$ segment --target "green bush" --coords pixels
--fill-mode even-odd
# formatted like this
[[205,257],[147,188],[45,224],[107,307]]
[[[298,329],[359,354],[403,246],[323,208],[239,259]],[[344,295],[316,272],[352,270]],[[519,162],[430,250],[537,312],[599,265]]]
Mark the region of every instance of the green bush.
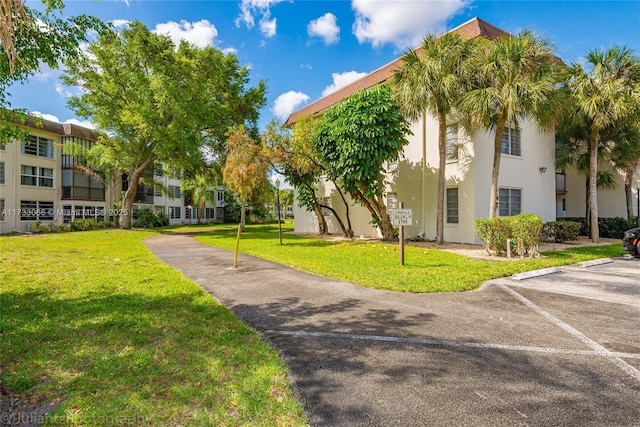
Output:
[[582,224],[578,222],[562,220],[563,221],[554,221],[544,224],[542,231],[542,235],[547,239],[552,240],[557,243],[563,243],[567,241],[575,241],[580,233],[583,226]]
[[70,222],[69,227],[70,231],[86,231],[102,229],[107,228],[112,226],[112,223],[108,221],[100,221],[93,219],[80,219]]
[[[636,218],[630,222],[625,218],[617,217],[613,218],[605,217],[598,217],[599,236],[602,238],[610,238],[619,239],[623,238],[625,230],[637,227],[637,218]],[[577,222],[581,224],[580,235],[589,235],[588,231],[586,227],[586,221],[584,217],[573,217],[571,218],[566,218],[558,219],[558,221],[563,221]]]
[[162,213],[158,213],[148,208],[143,208],[136,211],[137,220],[133,223],[135,227],[144,228],[149,228],[160,227],[165,226],[169,224],[169,219],[167,215]]
[[488,219],[480,218],[475,218],[475,232],[485,244],[485,248],[489,254],[496,256],[504,255],[507,251],[507,241],[510,240],[515,246],[516,252],[521,259],[526,255],[533,258],[539,255],[538,248],[538,244],[542,228],[542,220],[538,215],[523,213],[512,217],[496,217]]

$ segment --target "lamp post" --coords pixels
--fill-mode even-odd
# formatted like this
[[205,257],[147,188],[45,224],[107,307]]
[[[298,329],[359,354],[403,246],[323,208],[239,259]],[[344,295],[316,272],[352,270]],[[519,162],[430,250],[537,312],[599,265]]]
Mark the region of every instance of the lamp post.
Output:
[[280,185],[280,181],[277,177],[274,183],[276,188],[277,196],[277,212],[278,220],[279,236],[279,240],[281,246],[282,244],[282,238],[281,221],[280,204],[279,189]]

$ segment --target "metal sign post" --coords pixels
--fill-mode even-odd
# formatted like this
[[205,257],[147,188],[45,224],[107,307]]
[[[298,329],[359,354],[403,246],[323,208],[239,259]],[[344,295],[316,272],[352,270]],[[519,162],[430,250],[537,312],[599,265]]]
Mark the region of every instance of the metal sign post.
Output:
[[404,202],[399,202],[399,209],[393,210],[392,221],[392,226],[399,226],[399,245],[400,261],[400,265],[404,265],[404,226],[411,225],[412,223],[412,209],[404,209]]

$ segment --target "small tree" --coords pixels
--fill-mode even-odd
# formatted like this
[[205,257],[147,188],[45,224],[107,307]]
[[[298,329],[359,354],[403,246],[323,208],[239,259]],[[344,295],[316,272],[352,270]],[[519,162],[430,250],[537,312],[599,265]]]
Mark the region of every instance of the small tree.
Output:
[[252,138],[248,136],[245,126],[240,126],[229,133],[226,162],[223,172],[223,178],[225,185],[235,193],[241,200],[242,206],[240,227],[241,231],[245,230],[246,219],[245,216],[246,204],[256,188],[260,188],[265,186],[267,182],[268,163],[262,154],[260,145]]
[[326,110],[316,133],[318,150],[327,166],[327,177],[332,180],[336,180],[355,201],[368,209],[372,217],[372,223],[379,228],[384,240],[395,240],[394,230],[384,202],[385,177],[384,162],[397,160],[402,149],[408,142],[404,136],[410,134],[409,124],[402,115],[399,107],[392,98],[391,89],[384,84],[368,89],[358,91]]

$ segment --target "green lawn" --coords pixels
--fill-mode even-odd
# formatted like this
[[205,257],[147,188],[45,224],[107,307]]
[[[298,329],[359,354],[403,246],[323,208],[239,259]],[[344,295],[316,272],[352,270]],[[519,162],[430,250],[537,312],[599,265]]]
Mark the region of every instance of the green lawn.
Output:
[[[461,255],[441,250],[405,246],[405,266],[399,266],[398,245],[381,243],[376,241],[350,241],[332,242],[311,238],[306,238],[287,233],[293,229],[291,225],[283,225],[284,245],[279,245],[277,225],[248,226],[241,238],[239,251],[310,272],[372,288],[404,292],[433,292],[460,291],[476,289],[484,282],[493,278],[509,276],[516,273],[547,267],[571,264],[590,259],[623,255],[622,244],[578,248],[557,252],[546,252],[542,258],[533,260],[528,259],[508,262],[473,260]],[[214,230],[197,236],[198,241],[222,248],[234,250],[237,228],[229,227]]]
[[57,425],[101,426],[106,425],[200,426],[273,425],[306,425],[306,419],[288,384],[285,367],[273,348],[261,340],[260,336],[180,273],[157,260],[141,242],[154,233],[140,231],[100,230],[96,231],[45,235],[0,237],[0,324],[1,328],[0,369],[3,404],[1,412],[7,411],[8,396],[34,406],[50,404],[58,408],[43,421]]

